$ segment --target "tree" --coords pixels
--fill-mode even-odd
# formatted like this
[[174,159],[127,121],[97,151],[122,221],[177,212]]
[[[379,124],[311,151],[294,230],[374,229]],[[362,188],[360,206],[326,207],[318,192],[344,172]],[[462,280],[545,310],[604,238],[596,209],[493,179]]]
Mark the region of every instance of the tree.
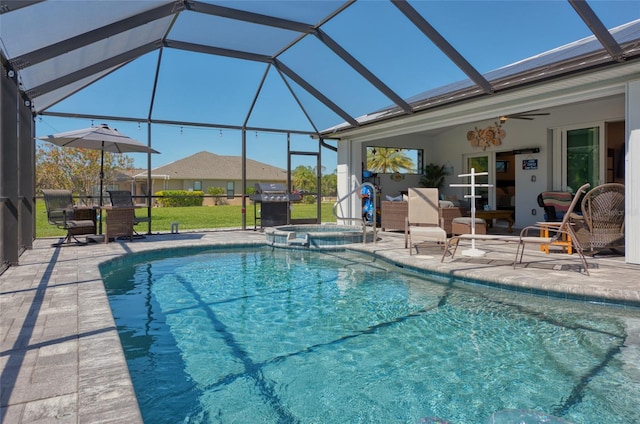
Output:
[[[75,195],[92,195],[100,183],[101,150],[61,147],[48,143],[39,146],[36,152],[36,192],[44,188],[51,188],[71,190]],[[133,159],[123,154],[104,152],[104,178],[103,183],[105,187],[114,183],[118,174],[133,168]]]
[[406,156],[403,149],[391,148],[377,147],[374,149],[367,149],[367,170],[377,173],[393,173],[403,171],[408,171],[410,172],[415,169],[415,165],[412,159]]
[[317,174],[315,168],[310,166],[306,166],[300,165],[294,169],[291,173],[292,187],[294,190],[306,192],[315,192],[317,184]]
[[337,174],[335,170],[333,174],[323,174],[321,181],[321,187],[322,187],[321,191],[322,195],[327,196],[333,196],[337,195]]

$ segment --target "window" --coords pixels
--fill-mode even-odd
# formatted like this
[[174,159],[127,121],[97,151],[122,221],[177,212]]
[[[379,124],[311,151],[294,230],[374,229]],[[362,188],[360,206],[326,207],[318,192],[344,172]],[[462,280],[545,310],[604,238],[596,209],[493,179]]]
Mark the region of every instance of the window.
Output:
[[414,149],[390,147],[368,146],[366,149],[366,170],[376,173],[386,173],[391,174],[395,173],[408,174],[421,174],[423,167],[423,149]]
[[227,199],[233,199],[234,197],[234,183],[233,181],[229,181],[228,183],[227,181]]
[[202,189],[202,182],[200,181],[194,181],[193,186],[193,190],[196,191],[201,191]]
[[600,131],[599,127],[570,130],[566,132],[566,172],[567,186],[574,190],[578,188],[586,182],[591,183],[592,188],[600,183],[599,167],[600,155],[599,135]]

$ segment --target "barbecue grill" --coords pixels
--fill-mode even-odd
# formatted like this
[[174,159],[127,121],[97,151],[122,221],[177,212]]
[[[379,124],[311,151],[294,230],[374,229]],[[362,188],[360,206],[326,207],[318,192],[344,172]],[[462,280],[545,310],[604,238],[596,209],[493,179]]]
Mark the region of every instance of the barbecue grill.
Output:
[[[285,184],[277,183],[255,183],[255,193],[248,197],[254,202],[254,214],[255,218],[254,227],[259,219],[261,228],[266,227],[270,227],[288,224],[288,214],[290,202],[300,200],[301,196],[296,193],[288,193]],[[256,210],[259,203],[260,209],[259,215]]]

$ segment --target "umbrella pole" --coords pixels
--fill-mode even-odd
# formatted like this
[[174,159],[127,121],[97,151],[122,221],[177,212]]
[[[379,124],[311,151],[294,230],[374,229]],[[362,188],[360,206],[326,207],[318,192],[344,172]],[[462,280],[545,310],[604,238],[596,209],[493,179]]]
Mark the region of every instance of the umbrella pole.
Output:
[[102,211],[103,201],[103,182],[104,174],[103,170],[104,160],[104,141],[102,141],[101,158],[100,178],[100,182],[99,205],[99,234],[102,234],[102,217],[103,209]]

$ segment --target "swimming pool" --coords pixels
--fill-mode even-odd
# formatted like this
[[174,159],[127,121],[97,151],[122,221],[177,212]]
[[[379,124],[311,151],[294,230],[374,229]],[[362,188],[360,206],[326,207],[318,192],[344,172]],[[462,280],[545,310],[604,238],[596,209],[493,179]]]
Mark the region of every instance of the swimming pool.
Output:
[[640,348],[639,344],[640,314],[638,310],[530,296],[406,272],[375,257],[348,251],[317,251],[262,248],[198,251],[192,248],[186,257],[178,249],[168,253],[135,255],[106,264],[101,269],[145,422],[160,423],[240,422],[245,423],[415,423],[424,417],[440,417],[452,423],[484,423],[496,411],[518,408],[545,411],[574,423],[640,423]]

